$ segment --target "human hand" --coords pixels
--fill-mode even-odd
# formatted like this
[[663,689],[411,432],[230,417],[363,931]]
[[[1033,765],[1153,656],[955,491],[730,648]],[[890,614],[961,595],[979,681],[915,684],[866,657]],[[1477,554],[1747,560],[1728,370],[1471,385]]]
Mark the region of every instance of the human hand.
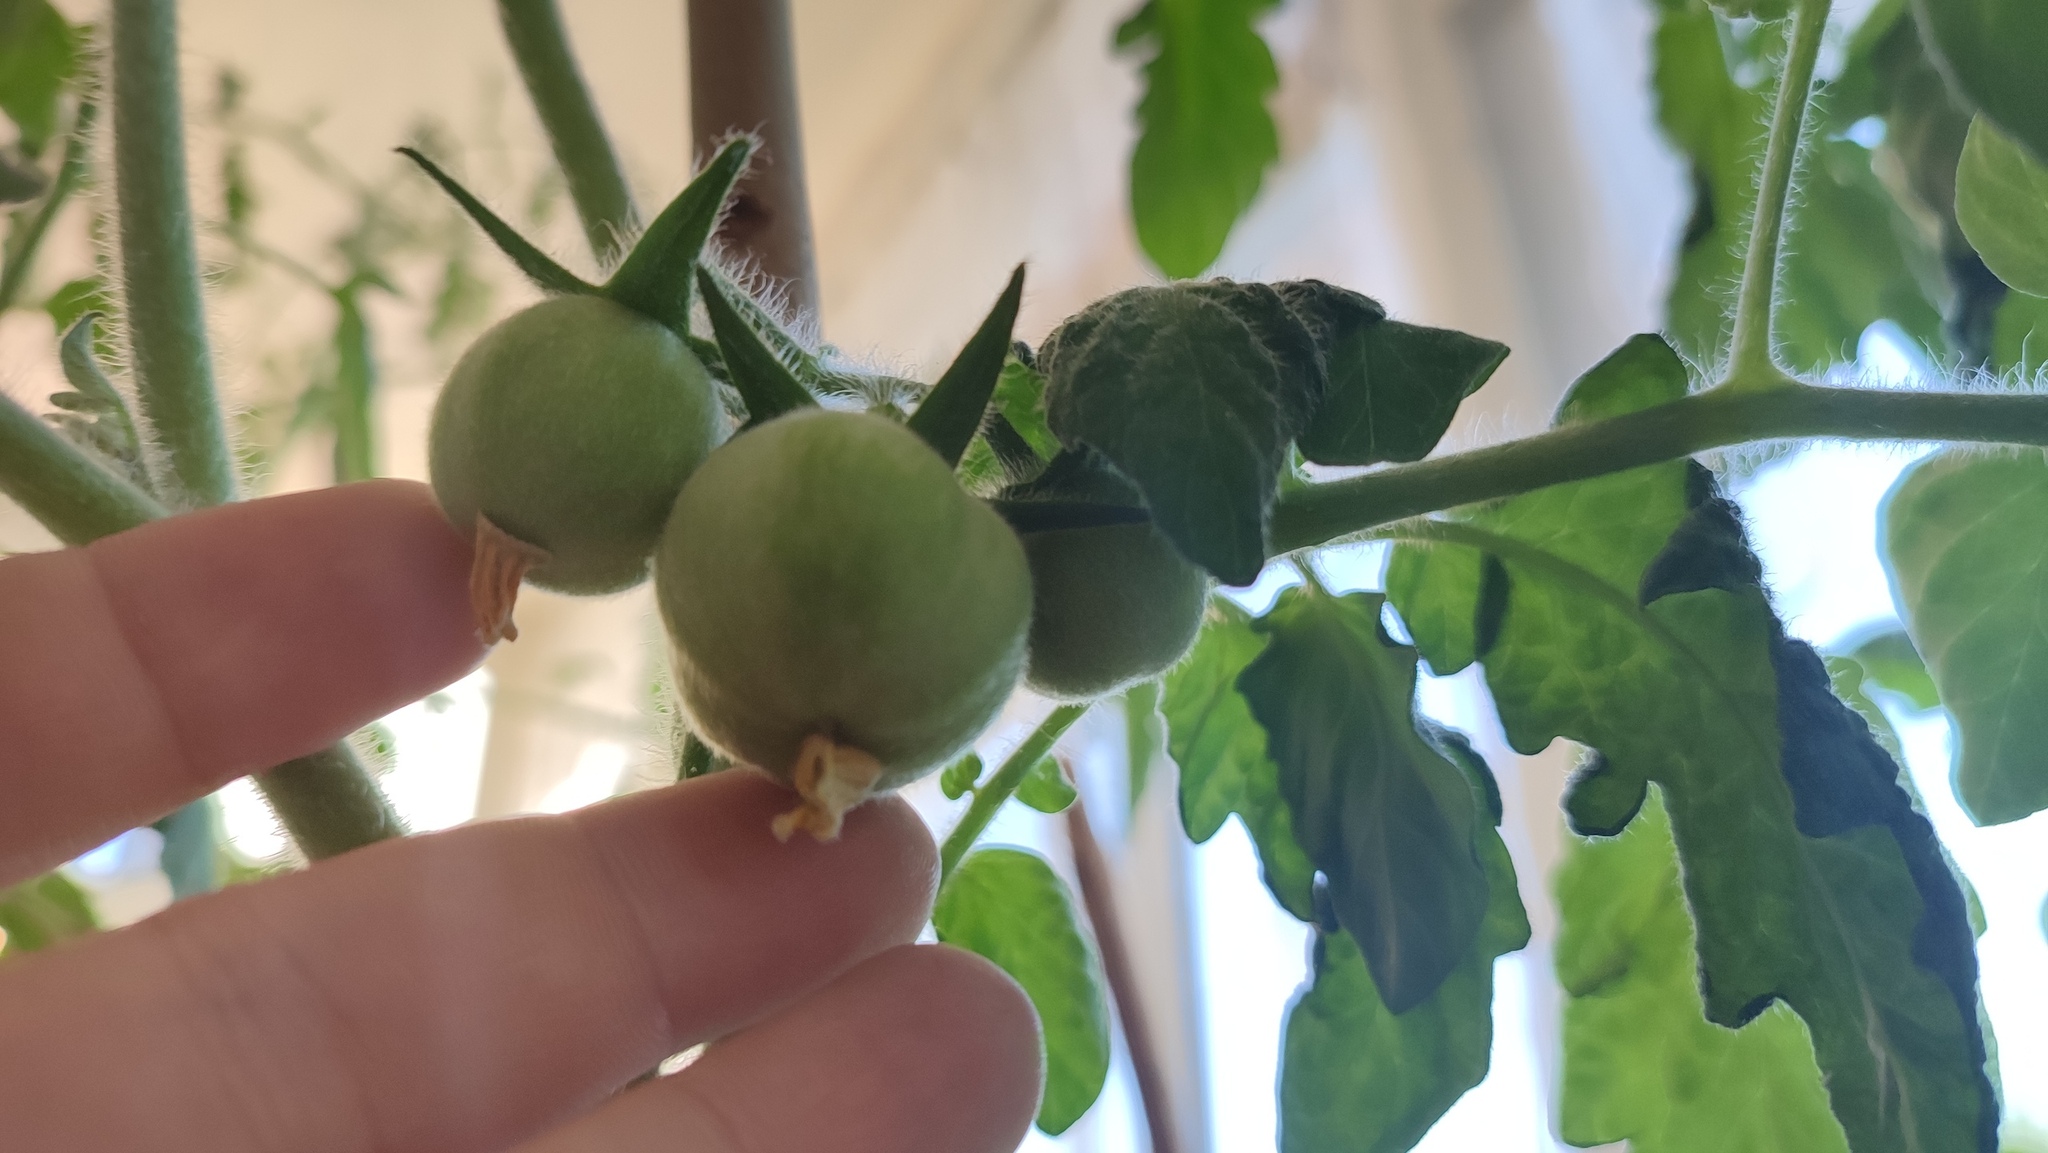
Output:
[[[372,846],[308,870],[180,904],[133,927],[0,964],[0,1142],[9,1150],[350,1153],[632,1150],[968,1153],[1014,1149],[1032,1118],[1037,1026],[1022,992],[980,958],[940,946],[911,946],[933,899],[935,850],[915,814],[894,797],[860,807],[837,843],[775,842],[768,823],[789,798],[758,774],[732,772],[558,816],[509,820]],[[417,484],[376,482],[217,509],[143,527],[88,547],[0,561],[0,887],[18,881],[238,777],[319,748],[378,715],[455,679],[481,659],[467,604],[468,550]],[[692,1043],[722,1038],[684,1072],[618,1092],[634,1076]]]

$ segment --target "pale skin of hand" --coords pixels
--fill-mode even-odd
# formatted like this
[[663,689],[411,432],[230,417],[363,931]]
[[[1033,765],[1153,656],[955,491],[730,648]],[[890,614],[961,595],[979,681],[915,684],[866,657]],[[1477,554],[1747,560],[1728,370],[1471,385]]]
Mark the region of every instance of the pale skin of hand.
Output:
[[[369,847],[292,875],[182,903],[133,927],[0,962],[0,1143],[12,1152],[445,1153],[679,1150],[718,1153],[990,1153],[1015,1149],[1034,1112],[1040,1062],[1035,1017],[1019,989],[982,959],[940,946],[912,945],[933,899],[936,853],[920,821],[893,798],[856,809],[838,843],[776,842],[768,826],[790,795],[761,776],[736,771],[559,816],[501,821]],[[482,659],[467,606],[468,549],[417,484],[373,482],[176,517],[81,548],[0,561],[0,887],[19,881],[238,777],[324,746],[362,723],[459,677]],[[704,1040],[715,1043],[681,1074],[624,1089],[660,1059]]]

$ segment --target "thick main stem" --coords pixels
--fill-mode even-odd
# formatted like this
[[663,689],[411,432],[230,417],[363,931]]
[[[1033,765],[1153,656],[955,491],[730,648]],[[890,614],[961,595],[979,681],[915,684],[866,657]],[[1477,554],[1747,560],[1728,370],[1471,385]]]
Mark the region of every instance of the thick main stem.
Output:
[[1409,517],[1603,475],[1753,441],[1818,437],[1863,441],[1939,441],[2048,446],[2048,395],[1920,392],[1815,387],[1712,390],[1652,408],[1599,421],[1566,426],[1522,440],[1307,487],[1282,495],[1273,515],[1272,544],[1275,553],[1299,550]]
[[637,213],[620,164],[573,53],[555,0],[499,0],[498,8],[504,34],[566,180],[593,253],[602,265],[609,265],[623,253],[621,245],[638,227]]
[[1088,709],[1086,703],[1057,706],[1047,717],[1018,747],[991,778],[977,789],[969,808],[941,846],[941,884],[948,877],[1006,801],[1012,796],[1033,767],[1049,753],[1055,743]]
[[1832,0],[1797,0],[1785,63],[1776,99],[1736,310],[1727,379],[1735,381],[1755,380],[1782,383],[1789,379],[1777,370],[1773,358],[1773,322],[1777,281],[1791,189],[1804,139],[1804,126],[1811,98],[1815,68]]
[[235,469],[215,391],[187,183],[178,64],[177,16],[175,0],[113,0],[111,69],[116,187],[125,310],[140,403],[167,458],[170,500],[208,506],[233,499],[237,488]]
[[733,253],[750,260],[777,283],[798,315],[816,319],[819,300],[798,108],[789,0],[688,0],[689,73],[693,147],[697,154],[709,157],[721,141],[735,132],[757,133],[764,146],[740,184],[718,235]]

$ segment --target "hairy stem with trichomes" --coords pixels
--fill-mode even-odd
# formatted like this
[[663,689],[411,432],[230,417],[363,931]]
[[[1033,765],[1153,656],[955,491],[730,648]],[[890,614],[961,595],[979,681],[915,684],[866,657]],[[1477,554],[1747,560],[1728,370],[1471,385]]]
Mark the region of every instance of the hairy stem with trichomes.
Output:
[[612,144],[573,53],[555,0],[499,0],[498,9],[505,37],[568,186],[591,249],[601,265],[609,265],[624,253],[624,246],[638,227],[637,211]]
[[941,846],[941,884],[950,875],[1006,801],[1013,795],[1029,773],[1050,751],[1059,738],[1087,711],[1087,704],[1069,704],[1056,707],[1046,718],[1017,748],[994,774],[974,790],[969,808]]

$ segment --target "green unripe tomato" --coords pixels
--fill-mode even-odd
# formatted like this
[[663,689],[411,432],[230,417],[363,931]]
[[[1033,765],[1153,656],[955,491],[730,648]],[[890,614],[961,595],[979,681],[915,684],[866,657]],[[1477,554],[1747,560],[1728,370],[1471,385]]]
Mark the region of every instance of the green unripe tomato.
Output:
[[651,555],[682,484],[714,448],[725,426],[712,382],[696,357],[668,328],[625,307],[592,295],[553,298],[509,317],[483,334],[458,361],[435,407],[430,433],[430,478],[444,512],[465,535],[473,531],[479,512],[505,533],[548,554],[525,578],[544,588],[579,594],[615,593],[646,579]]
[[810,802],[812,791],[795,766],[808,741],[825,740],[873,760],[880,773],[860,794],[899,787],[954,758],[992,721],[1021,676],[1031,603],[1030,575],[1019,540],[999,515],[961,489],[947,464],[917,434],[882,416],[809,408],[773,419],[720,447],[683,487],[654,560],[658,601],[673,644],[675,683],[694,730],[719,751],[794,783]]
[[1062,699],[1092,699],[1164,673],[1187,653],[1199,631],[1209,587],[1208,575],[1185,559],[1152,524],[1144,523],[1035,532],[1023,538],[1033,580],[1034,598],[1026,681],[1033,690]]

